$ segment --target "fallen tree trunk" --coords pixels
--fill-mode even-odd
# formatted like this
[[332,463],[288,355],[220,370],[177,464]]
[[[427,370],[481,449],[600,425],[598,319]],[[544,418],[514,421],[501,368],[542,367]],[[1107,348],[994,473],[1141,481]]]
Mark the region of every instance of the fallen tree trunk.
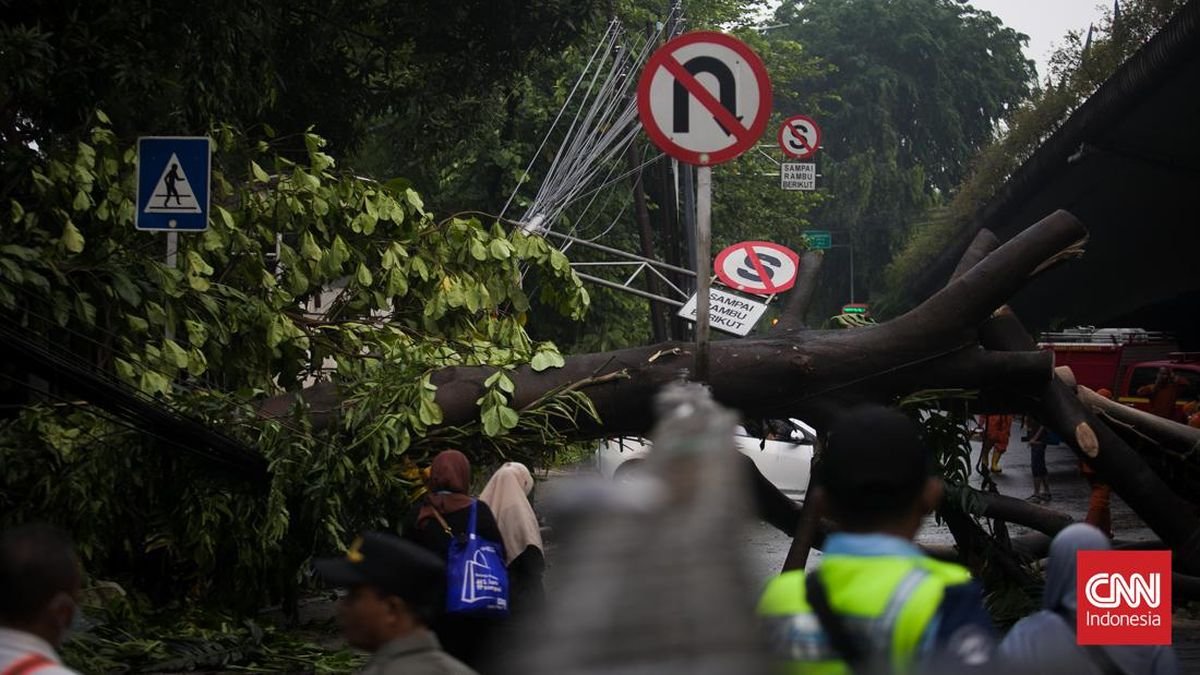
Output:
[[[1022,402],[1021,407],[1060,435],[1129,505],[1176,553],[1175,566],[1180,570],[1192,574],[1200,573],[1200,517],[1193,506],[1173,492],[1137,452],[1081,402],[1075,391],[1075,383],[1057,372],[1039,391],[1031,393],[1000,385],[1001,397]],[[1036,342],[1006,304],[979,326],[979,341],[986,349],[1024,353],[1036,348]],[[956,273],[966,278],[975,268],[966,266],[972,258],[980,260],[976,266],[984,264],[1004,247],[988,253],[997,244],[994,235],[983,229],[970,247]],[[1047,260],[1047,266],[1079,253],[1078,247],[1068,247],[1059,255]],[[1044,271],[1045,265],[1034,271]]]
[[[1061,210],[1034,225],[911,312],[879,326],[852,330],[808,330],[769,338],[719,341],[712,344],[709,383],[719,403],[755,417],[799,416],[820,427],[847,405],[865,401],[888,402],[898,395],[925,388],[972,388],[999,377],[1018,390],[1035,391],[1051,377],[1052,355],[1037,351],[1023,354],[987,352],[975,345],[975,328],[1043,264],[1087,235],[1083,225]],[[510,404],[519,411],[554,390],[569,387],[584,389],[601,416],[599,424],[580,419],[577,428],[564,427],[572,436],[581,438],[645,433],[653,423],[651,396],[692,364],[691,343],[669,343],[602,353],[570,356],[563,367],[537,372],[525,365],[509,373],[516,387]],[[484,392],[483,382],[496,370],[490,367],[450,367],[437,371],[432,378],[446,426],[459,426],[478,420],[477,400]],[[301,392],[315,428],[333,424],[341,404],[335,385],[325,383]],[[297,393],[267,399],[259,411],[265,417],[284,416],[296,402]]]
[[1182,456],[1189,457],[1200,455],[1200,430],[1117,402],[1099,395],[1087,387],[1079,386],[1077,390],[1079,399],[1096,413],[1128,426],[1151,441]]

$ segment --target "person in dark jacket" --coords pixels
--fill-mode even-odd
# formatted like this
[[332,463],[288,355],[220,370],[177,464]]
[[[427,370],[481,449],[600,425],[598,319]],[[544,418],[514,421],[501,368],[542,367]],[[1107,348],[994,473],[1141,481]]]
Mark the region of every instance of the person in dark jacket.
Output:
[[444,600],[441,592],[445,577],[445,564],[431,553],[412,543],[386,533],[368,532],[358,537],[343,557],[315,559],[314,567],[327,581],[348,591],[338,602],[338,619],[348,643],[373,654],[360,675],[476,675],[474,671],[444,652],[435,636],[426,626],[440,613]]
[[[493,513],[486,503],[478,502],[469,495],[471,476],[470,462],[464,454],[456,450],[446,450],[436,455],[431,465],[427,491],[419,506],[403,523],[402,536],[434,553],[441,561],[446,561],[452,536],[464,535],[467,531],[471,504],[476,503],[476,535],[499,544],[503,540]],[[445,651],[476,670],[483,671],[489,642],[502,618],[456,614],[443,614],[432,626]]]
[[501,466],[493,475],[481,493],[480,500],[491,508],[496,518],[506,553],[506,563],[509,575],[509,596],[510,612],[515,615],[526,614],[540,608],[544,599],[543,576],[545,567],[544,548],[538,520],[529,499],[534,486],[534,480],[528,468],[519,462],[508,462]]

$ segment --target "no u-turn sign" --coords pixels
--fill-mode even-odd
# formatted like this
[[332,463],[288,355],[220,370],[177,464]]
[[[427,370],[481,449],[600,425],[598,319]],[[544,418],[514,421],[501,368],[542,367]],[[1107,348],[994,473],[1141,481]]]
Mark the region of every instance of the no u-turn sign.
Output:
[[642,74],[638,90],[639,117],[650,139],[666,153],[684,162],[701,166],[709,166],[733,159],[753,146],[765,130],[771,110],[771,91],[768,76],[761,60],[747,45],[723,33],[700,31],[683,35],[667,43],[652,55]]

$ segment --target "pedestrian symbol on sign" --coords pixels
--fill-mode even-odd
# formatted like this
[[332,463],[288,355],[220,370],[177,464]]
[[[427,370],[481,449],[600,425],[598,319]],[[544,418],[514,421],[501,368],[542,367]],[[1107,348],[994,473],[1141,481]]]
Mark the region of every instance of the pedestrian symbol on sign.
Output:
[[[144,209],[143,213],[201,213],[202,210],[186,175],[181,168],[177,155],[172,153],[153,192]],[[181,192],[180,183],[184,184]],[[170,204],[173,199],[175,204]]]
[[207,229],[210,202],[211,158],[211,141],[206,137],[139,137],[137,148],[137,186],[135,226],[138,230],[200,232]]

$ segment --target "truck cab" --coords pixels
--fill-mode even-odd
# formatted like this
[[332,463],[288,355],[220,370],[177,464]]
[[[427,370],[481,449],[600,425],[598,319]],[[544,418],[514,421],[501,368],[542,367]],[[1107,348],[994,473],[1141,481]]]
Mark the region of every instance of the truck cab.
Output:
[[1185,422],[1185,408],[1196,401],[1200,392],[1200,352],[1181,352],[1174,335],[1137,328],[1100,328],[1083,326],[1062,331],[1042,333],[1038,347],[1054,351],[1056,366],[1070,367],[1078,383],[1094,390],[1107,389],[1121,402],[1143,410],[1150,410],[1150,397],[1146,386],[1154,384],[1160,368],[1167,368],[1182,382],[1172,419]]
[[1177,352],[1170,354],[1168,359],[1140,362],[1132,365],[1127,369],[1123,383],[1118,390],[1117,400],[1142,410],[1150,410],[1150,391],[1156,381],[1160,369],[1167,368],[1180,384],[1172,418],[1176,421],[1186,424],[1186,410],[1200,398],[1200,352]]

